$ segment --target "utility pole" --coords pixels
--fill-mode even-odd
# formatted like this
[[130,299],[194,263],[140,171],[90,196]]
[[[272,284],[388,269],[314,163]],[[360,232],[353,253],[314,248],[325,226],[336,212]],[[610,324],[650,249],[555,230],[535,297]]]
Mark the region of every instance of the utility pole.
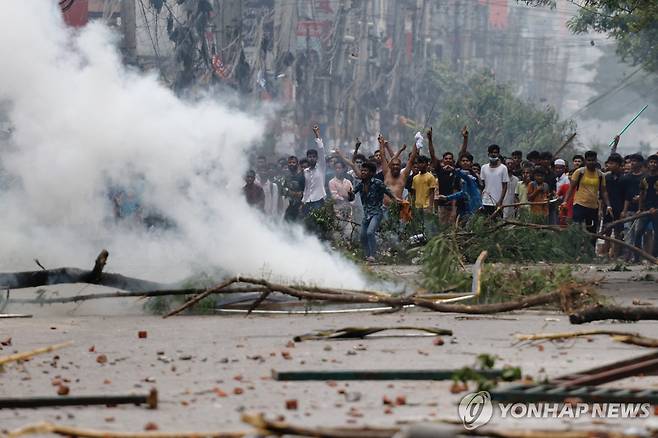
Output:
[[453,27],[453,55],[452,57],[453,67],[455,71],[460,72],[462,71],[462,62],[461,64],[462,52],[461,27],[459,22],[460,16],[461,6],[459,2],[455,2],[453,9],[454,18]]
[[137,57],[136,30],[136,7],[135,0],[122,0],[120,10],[121,18],[121,28],[123,37],[122,44],[122,50],[124,58],[128,64],[132,64],[136,63]]
[[215,0],[213,6],[216,12],[214,18],[216,41],[218,45],[218,50],[226,49],[235,39],[241,36],[242,26],[242,4],[240,0]]

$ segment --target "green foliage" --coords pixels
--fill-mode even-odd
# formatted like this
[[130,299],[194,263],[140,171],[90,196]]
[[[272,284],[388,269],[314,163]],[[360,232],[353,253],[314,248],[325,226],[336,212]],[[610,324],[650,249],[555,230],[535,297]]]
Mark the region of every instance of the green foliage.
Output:
[[[532,150],[551,151],[557,149],[576,128],[575,122],[560,120],[558,112],[550,107],[541,108],[520,99],[515,95],[511,86],[498,83],[492,74],[485,72],[477,72],[464,76],[453,72],[444,66],[438,65],[429,74],[429,88],[432,96],[439,95],[442,103],[438,117],[434,122],[436,143],[443,149],[448,149],[456,153],[461,142],[460,133],[463,126],[468,126],[470,132],[469,143],[469,150],[478,161],[486,158],[486,148],[493,143],[500,145],[503,151],[511,153],[513,149],[528,152]],[[568,147],[564,155],[570,155],[571,151]]]
[[341,230],[340,224],[335,212],[334,211],[334,205],[333,201],[327,201],[321,208],[314,210],[304,219],[304,223],[307,229],[318,236],[321,240],[330,241],[334,233]]
[[[478,391],[487,391],[492,389],[498,384],[498,380],[491,380],[484,377],[480,372],[491,370],[494,368],[497,357],[489,354],[479,354],[476,359],[476,365],[473,367],[464,367],[453,374],[452,379],[455,382],[461,382],[465,384],[470,381],[476,382]],[[501,380],[509,382],[521,379],[522,375],[520,367],[505,366],[502,370]]]
[[483,270],[480,303],[489,303],[509,301],[532,295],[556,291],[563,285],[576,282],[571,265],[565,265],[542,269],[522,267],[513,267],[502,270],[498,267],[487,264]]
[[[467,262],[474,262],[481,252],[487,250],[489,262],[558,262],[562,263],[571,262],[586,262],[592,260],[594,256],[594,246],[591,241],[591,237],[579,226],[573,225],[562,231],[543,230],[524,227],[512,226],[501,227],[495,222],[489,221],[487,217],[479,216],[474,218],[464,228],[458,243]],[[446,238],[440,235],[436,238]]]
[[461,291],[470,289],[471,275],[460,268],[459,263],[460,255],[459,250],[453,242],[441,236],[433,239],[426,245],[421,259],[423,279],[423,286],[429,290],[437,292],[452,289],[456,289]]
[[[489,251],[487,261],[501,261],[519,263],[545,261],[565,263],[589,260],[593,255],[593,246],[590,238],[580,227],[573,227],[559,232],[514,226],[505,226],[482,217],[475,218],[467,224],[464,230],[453,233],[444,233],[437,236],[426,245],[422,258],[423,286],[433,292],[452,290],[469,291],[472,278],[472,274],[461,267],[461,259],[472,264],[483,250]],[[555,291],[567,284],[580,282],[574,276],[571,266],[553,266],[546,268],[507,267],[503,269],[496,265],[486,264],[482,270],[480,303],[490,303],[514,300],[531,295]]]

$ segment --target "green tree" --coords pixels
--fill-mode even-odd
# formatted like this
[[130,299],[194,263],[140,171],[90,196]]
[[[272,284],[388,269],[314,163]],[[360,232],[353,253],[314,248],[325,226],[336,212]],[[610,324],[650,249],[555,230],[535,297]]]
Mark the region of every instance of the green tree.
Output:
[[[570,29],[576,33],[585,33],[591,31],[607,33],[617,41],[617,52],[623,60],[630,62],[635,65],[641,65],[645,69],[652,72],[658,72],[658,44],[658,1],[652,0],[570,0],[579,7],[579,12],[569,23]],[[546,6],[555,7],[555,0],[523,0],[528,4],[536,6]]]
[[[441,96],[437,106],[437,117],[434,121],[435,141],[440,151],[449,150],[456,153],[461,143],[460,132],[465,125],[470,130],[469,151],[479,160],[486,158],[486,148],[493,143],[500,145],[503,153],[509,155],[514,149],[526,152],[533,150],[554,152],[576,128],[575,122],[561,120],[556,110],[550,107],[538,107],[517,97],[510,85],[497,83],[494,76],[487,72],[476,72],[465,76],[456,74],[443,66],[436,66],[429,76],[429,96]],[[562,155],[567,156],[574,150],[571,146]]]

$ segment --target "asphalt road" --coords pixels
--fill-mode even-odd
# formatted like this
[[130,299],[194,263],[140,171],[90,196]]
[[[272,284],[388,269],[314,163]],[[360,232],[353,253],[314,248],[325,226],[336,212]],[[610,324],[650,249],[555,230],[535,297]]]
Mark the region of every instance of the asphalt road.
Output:
[[[91,303],[30,308],[35,318],[0,320],[0,341],[11,338],[11,345],[1,347],[0,356],[71,340],[75,345],[57,352],[38,356],[28,362],[6,366],[0,377],[0,397],[56,396],[57,387],[51,384],[58,379],[70,388],[70,395],[145,393],[154,386],[159,391],[161,403],[157,411],[135,406],[0,410],[0,432],[42,421],[117,431],[140,431],[151,421],[162,431],[245,430],[240,418],[241,412],[258,413],[308,426],[386,426],[438,420],[458,420],[457,405],[464,394],[451,394],[451,382],[403,381],[345,382],[278,382],[271,379],[271,370],[416,369],[448,369],[474,365],[477,354],[486,353],[498,356],[497,365],[521,366],[523,374],[537,379],[556,376],[647,353],[645,349],[618,343],[606,337],[534,344],[516,342],[513,334],[567,331],[595,328],[631,331],[658,338],[658,324],[651,322],[624,324],[605,322],[572,327],[564,314],[548,311],[526,311],[485,317],[453,315],[412,310],[386,315],[357,314],[274,316],[255,315],[179,316],[168,319],[140,314],[140,302],[107,300]],[[291,342],[293,336],[321,329],[333,329],[349,326],[393,326],[397,325],[433,326],[453,330],[453,336],[443,336],[444,345],[435,345],[431,337],[384,336],[363,340]],[[600,290],[615,301],[628,304],[635,300],[656,304],[658,286],[655,281],[633,281],[648,272],[599,272],[593,267],[586,275],[605,277]],[[503,426],[552,428],[581,427],[627,430],[631,428],[658,427],[656,416],[647,419],[603,420],[580,419],[526,420],[493,419],[491,424]],[[630,378],[609,386],[658,388],[658,377]],[[385,406],[383,399],[405,398],[404,405]],[[79,286],[58,287],[59,294],[77,293]],[[413,268],[392,267],[403,276],[413,276]],[[289,400],[297,401],[297,410],[288,409]],[[138,339],[138,331],[147,330],[147,339]],[[98,363],[98,355],[106,355],[107,363]],[[24,306],[7,311],[27,311]]]

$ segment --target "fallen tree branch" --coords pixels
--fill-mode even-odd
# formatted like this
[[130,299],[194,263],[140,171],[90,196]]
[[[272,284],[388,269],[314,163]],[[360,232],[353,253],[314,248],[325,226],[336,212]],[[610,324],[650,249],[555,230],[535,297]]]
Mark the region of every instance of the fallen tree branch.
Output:
[[600,234],[592,233],[587,233],[590,235],[601,239],[607,241],[620,245],[636,253],[645,259],[648,260],[654,264],[658,264],[658,258],[655,257],[642,249],[621,240]]
[[[621,240],[600,234],[596,233],[587,232],[585,233],[595,238],[605,240],[622,246],[636,253],[645,259],[649,260],[654,264],[658,264],[658,259],[645,251]],[[513,220],[504,220],[505,225],[506,224],[531,228],[547,230],[559,232],[565,231],[566,229],[559,226],[527,223]]]
[[552,340],[560,340],[578,337],[599,335],[616,336],[639,336],[639,334],[619,331],[605,330],[585,330],[587,331],[573,332],[551,333],[529,334],[518,334],[514,336],[520,341]]
[[557,202],[557,198],[551,200],[532,202],[522,202],[499,205],[489,217],[490,219],[496,217],[503,209],[508,208],[524,206],[543,205],[549,205],[553,203]]
[[658,339],[654,338],[650,338],[642,336],[636,335],[629,334],[625,335],[614,336],[611,338],[615,341],[638,346],[652,348],[658,348]]
[[[436,297],[411,295],[407,296],[395,296],[380,292],[322,288],[302,285],[290,286],[272,283],[263,279],[238,277],[229,278],[219,285],[202,291],[195,289],[180,290],[169,288],[165,285],[133,279],[128,280],[138,282],[139,287],[157,285],[155,289],[99,294],[80,295],[73,297],[46,299],[26,300],[18,302],[56,303],[76,302],[91,299],[138,296],[147,297],[196,293],[192,298],[176,309],[168,313],[164,318],[175,315],[189,308],[210,295],[220,293],[261,292],[262,294],[250,311],[254,310],[266,296],[273,292],[278,292],[303,300],[359,304],[379,304],[395,308],[401,308],[405,306],[416,306],[439,312],[478,314],[487,314],[512,311],[568,300],[573,294],[581,294],[585,290],[569,287],[567,292],[554,292],[525,297],[519,300],[501,303],[468,305],[452,303],[459,300],[475,298],[480,294],[482,264],[487,252],[483,251],[478,258],[473,268],[473,279],[471,293],[462,293],[446,295],[437,294]],[[97,258],[94,271],[82,271],[87,279],[101,278],[98,284],[107,285],[108,274],[99,274],[108,258],[106,251]],[[67,273],[66,280],[44,277],[53,284],[73,281]],[[32,286],[30,280],[32,273],[23,273],[25,278],[17,283]],[[66,272],[68,268],[51,271],[37,271],[38,276],[53,272]],[[241,283],[249,286],[228,289],[232,284]],[[19,274],[0,274],[0,282],[3,275],[10,276]],[[76,276],[78,282],[82,278],[81,274]],[[37,283],[43,283],[43,277]],[[123,279],[127,277],[117,276]]]
[[42,422],[23,427],[9,432],[8,436],[11,438],[33,434],[55,434],[72,437],[89,438],[198,438],[202,437],[213,438],[243,438],[251,433],[247,431],[243,432],[163,432],[156,431],[150,432],[119,432],[66,426],[47,422]]
[[25,352],[17,353],[11,355],[5,356],[0,357],[0,366],[1,366],[7,363],[29,359],[34,356],[41,354],[45,354],[70,346],[74,342],[70,341],[64,343],[56,344],[48,346]]
[[316,301],[327,301],[357,304],[355,303],[380,304],[395,307],[413,305],[440,312],[478,314],[487,314],[512,311],[558,302],[562,303],[564,299],[570,298],[574,295],[586,293],[582,288],[569,287],[562,291],[551,292],[527,297],[517,300],[500,303],[467,305],[441,302],[440,294],[436,299],[424,298],[413,296],[403,296],[377,295],[366,293],[354,293],[346,292],[338,293],[329,289],[318,292],[312,292],[300,289],[304,286],[297,286],[293,287],[274,283],[261,279],[235,277],[225,281],[218,286],[197,295],[181,306],[164,316],[166,318],[179,313],[213,293],[221,293],[223,289],[229,285],[236,283],[252,284],[262,286],[273,291],[283,293],[301,299]]
[[[301,299],[350,303],[383,304],[392,307],[402,307],[408,305],[416,305],[429,308],[441,299],[437,294],[437,300],[416,298],[413,294],[406,297],[398,297],[383,293],[368,291],[359,291],[313,287],[301,285],[289,286],[272,283],[263,279],[247,278],[238,276],[229,279],[217,286],[209,289],[193,297],[181,306],[165,315],[164,319],[175,315],[185,310],[212,294],[221,293],[227,287],[235,283],[254,284],[272,292],[280,292]],[[457,297],[450,297],[452,300],[479,296],[480,289],[482,264],[487,255],[485,250],[479,256],[474,266],[474,270],[471,294],[465,293]],[[255,310],[254,306],[251,311]]]
[[92,270],[83,270],[75,268],[61,268],[45,270],[10,273],[0,273],[0,287],[8,289],[17,289],[59,284],[88,283],[101,285],[133,292],[173,289],[176,285],[169,285],[125,276],[118,274],[112,274],[102,273],[110,253],[103,249],[96,259]]
[[101,280],[102,272],[107,262],[109,256],[109,252],[107,250],[103,249],[100,254],[96,258],[94,266],[92,270],[86,278],[84,278],[85,282],[93,284],[98,284]]
[[603,225],[603,231],[607,231],[613,228],[618,225],[633,221],[637,219],[655,214],[654,212],[650,211],[644,211],[631,216],[630,216],[610,222]]
[[658,307],[654,306],[639,307],[609,306],[599,304],[580,309],[570,314],[569,319],[572,324],[581,324],[595,321],[612,319],[613,320],[631,321],[650,320],[658,320]]

